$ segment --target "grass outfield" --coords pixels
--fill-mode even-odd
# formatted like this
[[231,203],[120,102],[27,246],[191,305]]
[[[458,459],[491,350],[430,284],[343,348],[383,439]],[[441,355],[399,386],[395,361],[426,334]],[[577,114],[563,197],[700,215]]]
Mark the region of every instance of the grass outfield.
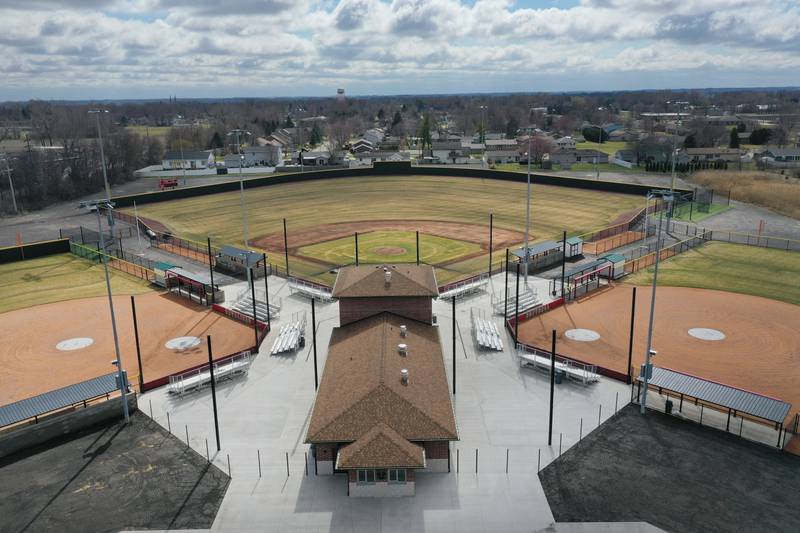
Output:
[[[365,263],[408,263],[416,261],[416,236],[414,232],[396,231],[376,231],[359,235],[359,261]],[[420,235],[420,260],[429,263],[447,261],[481,251],[479,244],[428,235]],[[348,237],[306,246],[299,249],[300,254],[339,265],[352,263],[354,259],[354,237]]]
[[[417,176],[372,176],[310,181],[255,188],[246,191],[250,240],[264,235],[282,233],[282,219],[287,218],[290,248],[293,230],[313,227],[325,223],[383,220],[441,220],[486,225],[488,234],[488,214],[493,211],[495,227],[524,231],[526,184],[474,178]],[[575,234],[606,226],[622,213],[639,207],[642,199],[636,196],[547,185],[534,185],[532,195],[532,240],[560,237],[562,230]],[[219,244],[243,245],[239,191],[138,206],[139,216],[157,220],[167,225],[176,235],[202,242],[209,236]],[[319,272],[321,267],[290,257],[290,267],[296,274],[311,276]],[[267,250],[268,254],[282,264],[282,250]],[[332,276],[320,275],[319,280],[330,283]]]
[[[42,304],[66,300],[101,296],[107,294],[104,274],[102,265],[68,254],[59,254],[46,257],[4,264],[0,265],[0,295],[0,313]],[[153,291],[147,282],[113,269],[109,269],[114,294],[139,294]]]
[[[793,304],[800,305],[800,285],[797,281],[800,277],[800,254],[795,252],[716,242],[710,242],[702,246],[666,260],[659,267],[659,285],[688,287],[712,289],[760,296]],[[627,278],[628,282],[640,285],[651,284],[653,268],[651,267]]]

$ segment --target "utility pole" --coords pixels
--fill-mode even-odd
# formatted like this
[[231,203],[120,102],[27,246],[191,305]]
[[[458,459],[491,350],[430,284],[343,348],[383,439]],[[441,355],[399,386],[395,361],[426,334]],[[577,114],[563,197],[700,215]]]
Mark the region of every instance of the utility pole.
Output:
[[16,201],[15,194],[12,177],[12,172],[8,160],[7,156],[4,155],[3,157],[5,164],[5,170],[7,174],[11,195],[12,199],[13,207],[15,214],[19,213]]
[[529,134],[528,145],[527,183],[526,206],[526,226],[524,243],[525,251],[525,268],[524,277],[525,287],[528,288],[529,252],[530,217],[531,176],[531,158],[532,136]]

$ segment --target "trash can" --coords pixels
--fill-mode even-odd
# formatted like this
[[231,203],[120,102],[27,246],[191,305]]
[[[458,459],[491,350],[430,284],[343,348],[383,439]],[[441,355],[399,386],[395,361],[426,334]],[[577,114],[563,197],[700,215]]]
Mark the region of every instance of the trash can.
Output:
[[556,384],[561,384],[565,373],[563,370],[557,369],[554,376],[554,380]]
[[306,337],[302,336],[299,339],[299,347],[301,348],[305,347],[305,338]]
[[665,407],[665,413],[667,414],[671,414],[673,409],[673,402],[670,400],[666,400]]

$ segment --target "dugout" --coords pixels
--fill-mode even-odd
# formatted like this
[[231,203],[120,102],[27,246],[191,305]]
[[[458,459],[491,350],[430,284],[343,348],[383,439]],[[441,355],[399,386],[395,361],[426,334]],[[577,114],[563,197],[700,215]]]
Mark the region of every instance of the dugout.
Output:
[[566,299],[573,300],[587,293],[600,288],[602,284],[601,278],[609,279],[613,274],[613,263],[604,258],[601,258],[565,272],[564,277],[565,290],[564,295]]
[[[543,270],[560,263],[563,258],[562,243],[550,240],[528,246],[528,273],[532,273],[538,271]],[[516,263],[525,263],[525,248],[522,247],[510,253],[515,257],[508,266],[509,270],[516,270]]]
[[236,275],[246,276],[249,269],[252,269],[254,278],[259,278],[264,276],[266,272],[263,254],[253,251],[225,245],[221,247],[219,252],[216,257],[215,269]]
[[178,266],[173,264],[162,262],[156,262],[152,264],[155,275],[154,283],[162,287],[167,287],[166,280],[166,272],[171,269]]
[[624,265],[626,261],[626,257],[620,254],[613,253],[605,255],[600,259],[610,262],[612,266],[610,272],[610,279],[616,279],[620,278],[625,275]]
[[[200,274],[194,273],[179,267],[174,267],[165,271],[165,285],[170,291],[193,300],[204,305],[210,305],[212,296],[212,284],[209,276],[205,274]],[[224,292],[219,289],[218,285],[213,284],[213,299],[214,303],[220,303],[224,301]]]

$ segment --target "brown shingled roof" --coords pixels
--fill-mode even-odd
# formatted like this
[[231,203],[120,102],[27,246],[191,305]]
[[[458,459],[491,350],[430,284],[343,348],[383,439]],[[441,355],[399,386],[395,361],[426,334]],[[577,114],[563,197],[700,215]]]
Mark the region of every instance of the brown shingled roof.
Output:
[[[433,267],[426,265],[379,265],[351,266],[340,269],[333,290],[333,297],[338,298],[356,297],[405,296],[425,296],[434,297],[438,296],[438,288]],[[391,281],[386,284],[384,269],[388,269],[392,274]]]
[[425,468],[424,450],[421,446],[411,443],[385,424],[381,423],[374,427],[355,442],[340,449],[337,458],[336,469],[373,468]]
[[[383,313],[334,329],[323,374],[306,437],[306,442],[354,442],[381,423],[386,424],[407,440],[457,440],[458,436],[442,354],[438,328],[389,313]],[[408,345],[408,356],[400,356],[397,346],[401,343]],[[407,384],[401,382],[401,369],[408,369],[410,378]],[[407,325],[407,337],[400,336],[400,325]]]

